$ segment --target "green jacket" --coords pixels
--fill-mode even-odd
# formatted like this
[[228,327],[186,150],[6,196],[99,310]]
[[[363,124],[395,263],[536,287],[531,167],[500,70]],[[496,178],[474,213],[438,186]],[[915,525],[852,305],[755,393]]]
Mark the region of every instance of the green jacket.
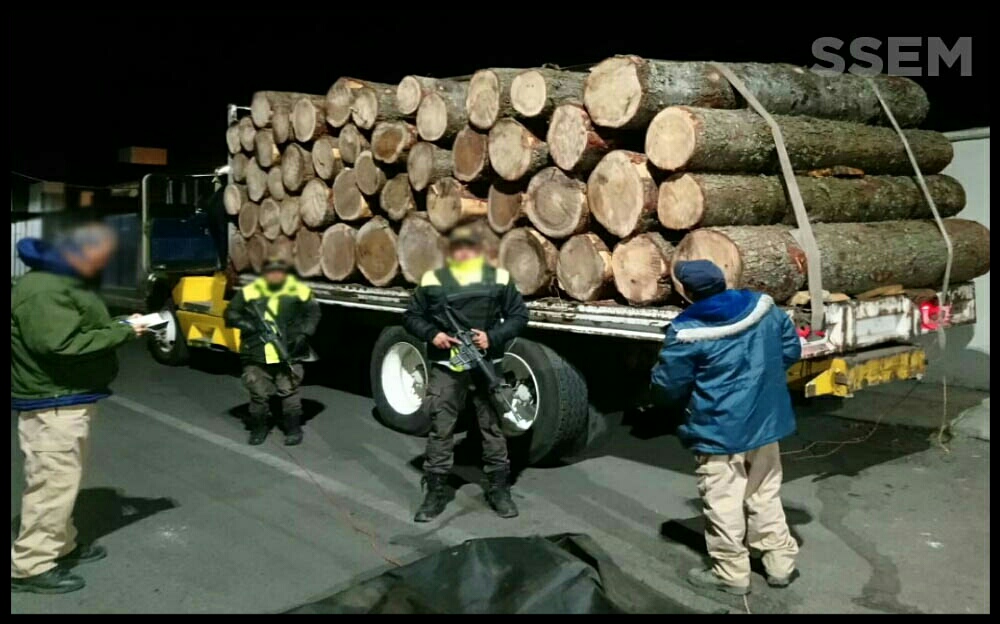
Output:
[[106,307],[95,291],[86,287],[80,278],[43,271],[33,270],[17,281],[11,291],[11,395],[13,399],[46,399],[105,393],[119,370],[114,349],[135,337],[132,329],[126,324],[112,319]]

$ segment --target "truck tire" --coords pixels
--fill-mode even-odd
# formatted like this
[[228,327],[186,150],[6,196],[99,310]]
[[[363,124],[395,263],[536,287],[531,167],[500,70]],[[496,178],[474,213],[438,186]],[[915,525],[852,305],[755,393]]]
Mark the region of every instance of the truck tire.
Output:
[[172,366],[179,366],[187,363],[190,355],[188,346],[182,332],[176,315],[172,306],[167,306],[160,312],[170,318],[167,326],[158,334],[151,334],[147,339],[147,346],[153,358],[159,363]]
[[[548,347],[532,341],[519,338],[512,343],[506,359],[519,358],[529,367],[536,384],[537,417],[529,430],[524,434],[509,440],[513,461],[534,465],[545,464],[559,459],[562,453],[571,451],[588,430],[589,406],[587,384],[582,374],[573,366]],[[511,365],[505,360],[505,366]]]
[[427,361],[425,344],[408,333],[400,325],[383,329],[373,347],[370,365],[370,377],[373,396],[380,419],[388,426],[402,432],[415,435],[425,435],[430,429],[430,418],[425,406],[424,393],[430,366]]

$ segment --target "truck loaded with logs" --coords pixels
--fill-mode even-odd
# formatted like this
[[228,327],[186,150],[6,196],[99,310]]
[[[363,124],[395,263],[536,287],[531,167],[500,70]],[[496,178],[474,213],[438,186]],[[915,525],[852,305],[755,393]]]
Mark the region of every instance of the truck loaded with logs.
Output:
[[[343,328],[370,322],[383,325],[368,362],[377,412],[388,425],[416,435],[428,431],[422,396],[429,366],[421,344],[398,324],[414,283],[444,262],[446,233],[461,223],[478,228],[489,260],[508,271],[530,305],[530,333],[513,344],[501,368],[532,402],[536,420],[522,438],[529,461],[536,462],[581,450],[592,418],[639,401],[665,328],[687,303],[671,269],[678,260],[708,258],[722,268],[731,287],[763,291],[787,309],[803,335],[805,360],[790,372],[789,381],[807,395],[849,395],[864,386],[921,375],[926,362],[912,340],[941,326],[975,321],[974,278],[989,272],[989,231],[979,223],[953,218],[965,207],[965,191],[957,180],[940,172],[952,161],[952,145],[941,133],[917,129],[930,107],[924,91],[910,79],[888,76],[822,75],[790,65],[739,63],[727,67],[776,121],[809,220],[797,219],[771,127],[714,64],[615,56],[583,72],[544,68],[490,68],[459,79],[407,76],[393,85],[349,77],[337,78],[325,95],[269,91],[254,93],[249,108],[231,107],[224,206],[231,220],[228,267],[248,280],[270,254],[284,254],[324,303],[345,309]],[[151,348],[159,361],[178,364],[192,345],[236,349],[239,336],[220,325],[226,279],[220,276],[184,276],[164,303],[172,326]],[[820,267],[823,302],[810,295],[809,264]],[[822,328],[809,325],[817,305],[825,311]],[[801,236],[807,228],[818,253]]]

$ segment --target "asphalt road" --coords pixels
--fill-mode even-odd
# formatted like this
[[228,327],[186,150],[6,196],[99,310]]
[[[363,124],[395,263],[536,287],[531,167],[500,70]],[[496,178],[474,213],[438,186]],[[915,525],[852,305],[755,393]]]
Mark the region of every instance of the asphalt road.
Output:
[[[109,558],[79,569],[89,584],[82,592],[60,596],[11,595],[11,613],[133,612],[278,612],[320,597],[395,565],[473,537],[577,532],[592,535],[622,568],[662,592],[694,608],[762,612],[989,612],[989,443],[953,440],[947,453],[932,443],[925,431],[881,426],[842,420],[824,414],[822,404],[800,412],[800,434],[786,443],[784,500],[794,532],[802,543],[799,580],[786,590],[770,589],[756,573],[748,602],[729,596],[696,593],[683,582],[686,571],[701,562],[703,546],[691,457],[663,427],[634,416],[612,415],[606,433],[586,458],[560,467],[524,470],[514,489],[522,515],[513,521],[496,518],[482,500],[474,444],[460,452],[457,496],[441,519],[427,526],[409,522],[421,498],[418,469],[423,440],[388,430],[375,419],[364,381],[366,366],[347,363],[331,380],[328,366],[310,369],[304,393],[311,415],[304,445],[288,451],[274,434],[263,447],[247,447],[239,414],[246,400],[231,358],[211,356],[183,369],[159,366],[137,344],[125,350],[115,396],[102,404],[92,437],[92,455],[75,515],[82,534],[108,546]],[[21,458],[16,445],[16,417],[12,414],[11,473],[12,527],[16,527],[21,493]],[[810,442],[860,440],[844,445]]]

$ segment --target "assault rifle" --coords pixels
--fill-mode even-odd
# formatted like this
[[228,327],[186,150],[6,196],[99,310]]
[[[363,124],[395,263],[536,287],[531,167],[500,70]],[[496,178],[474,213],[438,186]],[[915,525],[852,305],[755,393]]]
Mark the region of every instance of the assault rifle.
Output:
[[291,364],[290,358],[287,348],[283,339],[278,332],[274,324],[268,321],[258,307],[249,302],[246,307],[250,309],[262,338],[265,344],[269,343],[273,345],[280,359],[283,364]]

